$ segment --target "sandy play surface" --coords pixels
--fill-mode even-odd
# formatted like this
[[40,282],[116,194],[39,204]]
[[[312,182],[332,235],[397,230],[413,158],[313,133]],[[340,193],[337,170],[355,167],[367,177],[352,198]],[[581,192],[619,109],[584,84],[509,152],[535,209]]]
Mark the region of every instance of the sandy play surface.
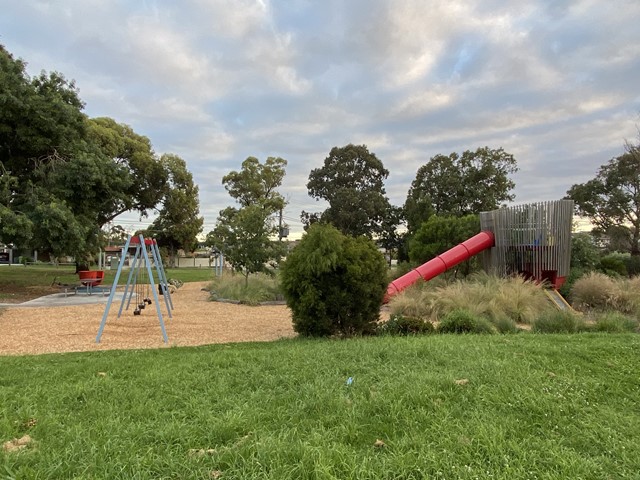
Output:
[[117,319],[120,301],[113,301],[100,344],[96,344],[96,337],[105,308],[103,304],[38,308],[8,307],[0,316],[0,355],[14,355],[122,349],[157,348],[176,346],[190,346],[220,343],[255,341],[269,341],[296,335],[292,327],[290,311],[285,305],[253,307],[208,301],[208,293],[201,290],[207,283],[186,283],[172,297],[174,308],[172,312],[173,318],[169,320],[164,302],[160,302],[169,341],[164,344],[155,305],[147,306],[138,317],[132,314],[133,305]]

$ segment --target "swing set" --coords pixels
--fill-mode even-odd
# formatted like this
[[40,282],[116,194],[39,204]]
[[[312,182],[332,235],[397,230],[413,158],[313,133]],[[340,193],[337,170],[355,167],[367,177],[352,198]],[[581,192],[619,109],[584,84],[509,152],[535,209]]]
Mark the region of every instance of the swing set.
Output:
[[[131,261],[131,265],[117,317],[120,318],[123,310],[128,310],[133,299],[133,316],[139,316],[145,308],[155,303],[155,307],[162,333],[164,342],[168,344],[168,337],[166,331],[158,294],[163,296],[169,319],[172,318],[173,305],[168,281],[162,263],[156,239],[145,239],[141,233],[137,236],[129,236],[124,247],[103,315],[96,339],[96,343],[100,343],[101,337],[106,323],[107,317],[114,299],[119,279],[123,269],[126,255],[130,247],[135,246],[135,253]],[[155,268],[158,288],[156,288],[152,266],[152,261]]]

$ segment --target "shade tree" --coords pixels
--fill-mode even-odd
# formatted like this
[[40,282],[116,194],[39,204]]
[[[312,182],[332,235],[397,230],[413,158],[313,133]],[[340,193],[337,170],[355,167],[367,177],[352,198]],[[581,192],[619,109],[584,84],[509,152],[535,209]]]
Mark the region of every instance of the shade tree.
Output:
[[623,154],[610,160],[599,168],[594,178],[584,183],[574,185],[567,191],[567,197],[573,200],[575,204],[576,214],[588,218],[594,226],[594,233],[603,238],[610,237],[634,257],[640,254],[640,145],[627,144]]
[[165,195],[161,201],[161,207],[157,217],[148,229],[150,234],[169,251],[169,256],[173,259],[178,249],[182,249],[187,252],[194,251],[197,246],[198,236],[202,231],[204,219],[199,214],[199,187],[194,183],[192,174],[188,171],[186,163],[182,158],[173,154],[166,154],[161,157],[161,163],[169,175],[169,179]]
[[413,234],[431,215],[446,216],[463,216],[498,209],[503,203],[514,200],[513,190],[516,184],[509,176],[518,170],[516,159],[501,148],[480,147],[474,151],[465,151],[461,154],[454,152],[448,155],[437,154],[419,168],[411,185],[404,205],[408,231]]
[[265,209],[273,213],[280,211],[286,206],[285,198],[276,190],[281,186],[286,171],[287,161],[279,157],[268,157],[263,165],[256,157],[248,157],[242,163],[240,171],[232,171],[223,177],[222,182],[225,188],[234,199],[243,207],[259,204]]
[[215,228],[207,234],[206,243],[224,254],[225,258],[232,266],[234,270],[244,275],[246,284],[251,274],[262,272],[270,274],[286,252],[286,244],[277,240],[279,231],[273,215],[284,207],[286,203],[283,196],[278,192],[285,175],[286,160],[278,157],[269,157],[263,165],[254,157],[249,157],[243,162],[240,171],[233,171],[223,177],[222,182],[229,193],[238,203],[239,207],[230,206],[220,211]]
[[154,152],[149,139],[134,132],[132,128],[109,118],[88,118],[82,111],[84,106],[74,82],[66,80],[62,74],[55,72],[41,74],[33,78],[26,74],[26,62],[14,57],[0,44],[0,184],[0,241],[17,244],[25,248],[36,248],[54,255],[69,254],[82,256],[97,249],[101,240],[101,228],[123,212],[136,211],[143,217],[170,192],[169,177],[171,172]]
[[[478,215],[466,215],[461,217],[433,215],[425,222],[409,240],[409,258],[412,264],[419,265],[431,259],[480,232],[480,223]],[[467,260],[462,267],[464,275],[471,271],[471,261]]]
[[391,207],[383,184],[389,173],[379,158],[364,145],[349,145],[339,148],[334,146],[324,161],[323,166],[312,170],[307,185],[309,195],[317,200],[326,200],[330,206],[319,215],[302,211],[302,221],[307,227],[318,221],[331,224],[344,234],[355,236],[362,235],[374,238],[383,232],[383,222]]

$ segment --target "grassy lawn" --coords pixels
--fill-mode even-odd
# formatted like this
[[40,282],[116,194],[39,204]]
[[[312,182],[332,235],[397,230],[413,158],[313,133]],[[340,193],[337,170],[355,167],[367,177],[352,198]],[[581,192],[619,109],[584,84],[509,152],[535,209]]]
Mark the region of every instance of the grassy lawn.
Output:
[[291,340],[265,344],[220,345],[207,347],[0,358],[0,442],[30,434],[34,441],[18,453],[0,452],[0,478],[245,479],[477,479],[638,478],[640,433],[640,335],[543,335],[521,334],[506,336],[467,336],[385,337],[332,341]]
[[[79,283],[78,277],[75,273],[75,266],[71,265],[56,266],[48,264],[40,264],[26,266],[20,265],[0,266],[0,301],[25,301],[39,296],[58,292],[58,289],[51,286],[57,283],[74,285]],[[184,282],[209,281],[213,278],[213,269],[201,268],[174,268],[165,270],[168,278],[174,278]],[[116,269],[105,271],[104,284],[112,284],[116,273]],[[126,284],[129,269],[123,271],[119,280],[119,284]]]

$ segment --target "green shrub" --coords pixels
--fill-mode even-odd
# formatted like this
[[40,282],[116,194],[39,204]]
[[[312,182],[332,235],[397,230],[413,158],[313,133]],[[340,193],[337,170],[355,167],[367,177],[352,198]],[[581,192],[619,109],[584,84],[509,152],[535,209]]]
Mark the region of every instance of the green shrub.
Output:
[[574,233],[571,238],[571,254],[570,265],[571,271],[578,270],[585,272],[594,270],[598,265],[600,258],[600,252],[592,233],[588,232],[581,232],[577,233]]
[[498,333],[505,334],[517,333],[520,331],[517,326],[516,323],[513,319],[506,317],[502,317],[494,320],[492,322]]
[[599,269],[604,273],[610,276],[627,276],[627,271],[624,259],[618,254],[613,253],[608,255],[601,258],[599,264]]
[[458,309],[450,312],[445,315],[438,326],[438,333],[471,333],[488,334],[496,332],[493,326],[486,318],[477,316],[466,310]]
[[636,255],[630,255],[623,260],[628,274],[630,276],[636,276],[640,275],[640,256]]
[[432,323],[416,317],[406,316],[399,314],[392,314],[389,319],[389,320],[378,325],[377,330],[377,334],[399,335],[424,334],[433,333],[435,329]]
[[533,323],[532,331],[536,333],[576,333],[587,329],[584,320],[577,314],[567,310],[561,311],[558,310],[554,311],[550,311],[536,319]]
[[591,270],[586,270],[580,267],[572,267],[562,286],[558,290],[559,292],[568,302],[573,304],[574,302],[572,291],[575,284],[578,280],[587,274]]
[[387,266],[384,258],[372,241],[364,237],[355,238],[343,235],[334,226],[316,224],[311,226],[298,245],[288,256],[281,269],[281,284],[286,301],[292,312],[294,330],[303,336],[326,336],[341,334],[374,333],[379,315],[379,311],[387,285]]
[[599,332],[617,333],[632,332],[637,332],[639,327],[638,321],[628,316],[615,312],[607,312],[598,317],[593,327],[593,330]]

